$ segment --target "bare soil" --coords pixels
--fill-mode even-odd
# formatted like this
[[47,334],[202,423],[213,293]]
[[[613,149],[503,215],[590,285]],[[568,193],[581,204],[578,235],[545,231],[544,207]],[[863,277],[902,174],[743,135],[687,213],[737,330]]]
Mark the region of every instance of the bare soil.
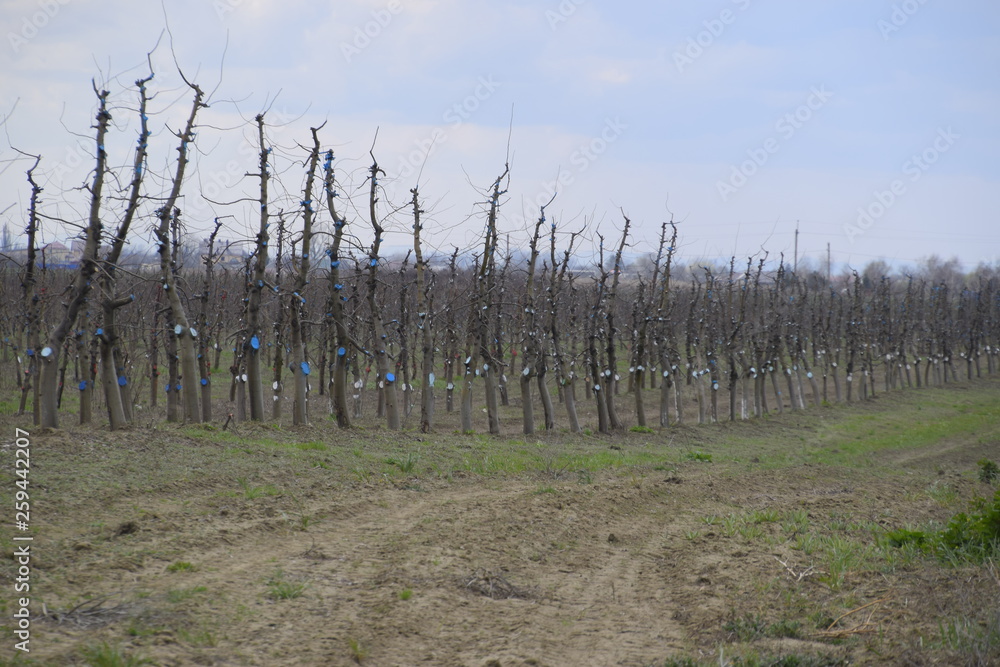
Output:
[[[1000,581],[990,563],[946,565],[927,555],[894,562],[879,554],[832,572],[831,547],[808,549],[809,540],[842,540],[856,551],[874,547],[877,530],[945,522],[975,496],[992,492],[976,475],[978,459],[998,456],[1000,437],[992,420],[987,429],[874,451],[858,460],[824,464],[805,454],[777,464],[776,452],[838,447],[830,430],[863,418],[878,433],[889,415],[957,415],[1000,397],[1000,382],[989,380],[940,390],[894,393],[862,405],[816,409],[745,423],[682,427],[652,434],[627,432],[607,438],[560,433],[476,439],[469,460],[492,448],[513,458],[518,450],[661,454],[664,461],[577,468],[554,459],[533,468],[479,472],[461,462],[468,435],[388,433],[373,423],[346,436],[327,423],[300,429],[241,425],[238,438],[173,425],[111,433],[94,427],[32,433],[35,533],[31,654],[15,656],[9,631],[0,652],[3,664],[84,665],[103,641],[111,650],[160,665],[613,665],[732,664],[994,664],[1000,655],[989,634],[1000,621]],[[11,437],[3,436],[3,507],[12,495]],[[14,565],[5,559],[2,574],[6,611],[12,609]],[[11,435],[22,418],[6,417],[0,427]],[[404,465],[407,451],[420,453]]]

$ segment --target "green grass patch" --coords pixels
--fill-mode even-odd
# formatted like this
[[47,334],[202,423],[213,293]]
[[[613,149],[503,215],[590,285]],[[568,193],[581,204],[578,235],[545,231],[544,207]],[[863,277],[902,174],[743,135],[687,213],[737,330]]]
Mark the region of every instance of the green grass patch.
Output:
[[408,452],[406,458],[400,458],[390,457],[385,460],[386,463],[392,466],[396,466],[403,474],[410,474],[414,472],[419,456],[413,452]]
[[90,667],[138,667],[142,665],[153,665],[153,661],[138,655],[128,653],[120,647],[112,645],[106,642],[86,646],[81,652],[84,663]]
[[890,530],[878,538],[878,543],[891,548],[912,550],[935,555],[943,561],[956,564],[986,562],[1000,557],[1000,489],[997,489],[992,498],[976,498],[970,504],[968,511],[955,514],[944,528],[939,530],[929,529],[923,530],[907,527]]
[[217,646],[217,640],[215,636],[211,631],[204,629],[197,629],[193,630],[184,628],[180,628],[177,632],[179,638],[185,643],[196,648],[209,648]]
[[348,649],[354,661],[359,664],[368,658],[369,652],[366,646],[359,640],[352,637],[347,640]]
[[241,477],[236,480],[242,491],[244,498],[250,500],[266,496],[276,496],[281,494],[278,489],[272,485],[267,484],[259,486],[252,485],[247,478]]
[[186,601],[196,596],[201,593],[205,593],[208,589],[204,586],[197,586],[192,588],[180,589],[173,589],[168,591],[166,595],[167,602],[178,603]]
[[[996,409],[996,395],[986,391],[968,393],[963,404],[957,406],[953,404],[954,397],[944,393],[924,392],[915,403],[898,410],[883,411],[873,414],[846,415],[825,427],[821,436],[822,446],[808,450],[806,458],[812,462],[849,466],[870,465],[870,454],[885,450],[897,450],[921,448],[945,440],[970,439],[983,434],[1000,432],[1000,410]],[[919,420],[914,418],[914,412],[921,412]]]
[[195,569],[193,565],[189,562],[185,561],[178,561],[167,566],[167,571],[176,573],[177,572],[190,571]]
[[969,513],[960,512],[950,520],[946,528],[939,534],[940,546],[949,553],[962,555],[975,562],[981,562],[1000,555],[1000,489],[996,490],[992,499],[978,498],[972,502]]
[[751,642],[761,638],[799,638],[802,634],[802,626],[800,622],[788,619],[782,619],[773,623],[766,622],[761,614],[753,615],[748,614],[741,617],[731,619],[723,624],[723,630],[729,633],[732,638],[742,642]]
[[271,599],[278,600],[289,600],[301,597],[307,587],[307,583],[288,581],[282,571],[278,569],[266,582],[268,589],[268,595]]
[[958,617],[939,621],[939,635],[938,642],[940,646],[970,658],[965,664],[987,664],[983,659],[989,656],[995,656],[1000,648],[1000,621],[985,625],[967,617]]
[[312,441],[314,442],[294,443],[293,446],[297,449],[303,451],[327,451],[328,447],[325,443]]
[[993,461],[984,458],[977,462],[979,469],[978,477],[981,482],[988,483],[992,483],[1000,477],[1000,467]]

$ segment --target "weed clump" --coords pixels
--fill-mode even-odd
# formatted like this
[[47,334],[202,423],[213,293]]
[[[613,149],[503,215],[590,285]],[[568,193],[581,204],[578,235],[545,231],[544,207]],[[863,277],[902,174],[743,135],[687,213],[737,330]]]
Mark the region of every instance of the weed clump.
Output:
[[788,619],[782,619],[774,623],[767,623],[761,615],[754,615],[746,614],[741,618],[734,618],[724,623],[723,630],[729,633],[731,638],[744,642],[751,642],[763,637],[778,638],[798,638],[802,636],[801,622]]
[[992,499],[980,498],[973,500],[968,513],[961,512],[953,516],[944,529],[931,532],[901,528],[886,532],[886,539],[891,546],[899,548],[909,545],[913,545],[925,551],[936,553],[939,557],[949,560],[956,559],[980,562],[994,557],[1000,553],[1000,489],[996,489]]
[[979,471],[979,481],[986,483],[992,483],[1000,477],[1000,467],[993,461],[984,458],[978,461]]
[[924,531],[901,528],[887,531],[886,536],[889,544],[893,547],[900,548],[908,544],[913,544],[922,548],[928,543],[928,534]]
[[89,645],[83,649],[82,654],[85,664],[91,667],[135,667],[154,664],[152,660],[141,656],[128,654],[121,647],[102,642],[101,644]]
[[940,535],[941,545],[948,549],[964,553],[974,560],[985,560],[1000,551],[1000,489],[997,489],[991,501],[984,498],[978,498],[973,501],[969,514],[961,513],[955,515]]

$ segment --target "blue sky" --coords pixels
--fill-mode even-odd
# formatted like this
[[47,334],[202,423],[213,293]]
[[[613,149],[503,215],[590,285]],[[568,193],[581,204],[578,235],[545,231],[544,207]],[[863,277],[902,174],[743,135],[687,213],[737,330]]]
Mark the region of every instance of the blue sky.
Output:
[[[482,229],[482,192],[502,170],[510,139],[511,180],[501,217],[513,246],[524,246],[539,203],[558,193],[548,212],[562,229],[618,237],[622,208],[633,221],[633,253],[649,252],[670,213],[681,222],[683,257],[691,261],[768,251],[791,256],[796,222],[800,225],[800,255],[820,260],[829,242],[835,263],[860,267],[876,257],[902,265],[933,253],[960,258],[966,268],[1000,259],[1000,131],[1000,5],[983,0],[817,1],[610,2],[595,0],[528,2],[433,0],[342,0],[331,4],[301,0],[164,0],[162,4],[119,0],[0,0],[0,111],[6,118],[0,149],[0,221],[20,229],[27,196],[24,168],[10,146],[45,156],[47,211],[70,220],[82,213],[80,193],[58,194],[83,183],[94,104],[90,78],[101,80],[117,95],[115,161],[127,163],[135,129],[127,86],[145,72],[145,56],[169,23],[177,62],[213,96],[197,138],[201,149],[185,191],[187,223],[196,231],[223,214],[230,237],[248,235],[255,211],[248,204],[211,205],[200,196],[229,181],[227,200],[254,193],[255,181],[239,177],[254,167],[246,139],[253,116],[269,104],[273,138],[285,163],[277,168],[291,209],[302,180],[296,144],[309,142],[309,127],[327,121],[320,138],[336,151],[347,194],[361,186],[376,128],[375,154],[386,171],[385,209],[404,205],[417,179],[426,202],[428,242],[439,249],[474,248]],[[167,36],[153,54],[157,88],[153,169],[163,169],[173,154],[164,125],[178,126],[188,99],[173,65]],[[411,222],[402,213],[387,218],[387,245],[406,247]],[[361,218],[353,228],[360,244],[371,241]],[[48,240],[67,236],[54,222],[45,229]]]

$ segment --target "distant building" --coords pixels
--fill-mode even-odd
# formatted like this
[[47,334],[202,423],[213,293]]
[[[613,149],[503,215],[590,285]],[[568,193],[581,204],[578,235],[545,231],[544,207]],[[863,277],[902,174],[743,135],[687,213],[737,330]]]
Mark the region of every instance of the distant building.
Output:
[[[242,270],[246,266],[247,255],[244,251],[238,250],[236,245],[228,241],[216,239],[214,245],[215,267],[222,269]],[[202,267],[209,251],[209,238],[203,238],[199,245],[197,254],[199,259],[199,263]]]
[[[52,242],[36,249],[36,267],[53,269],[62,268],[74,269],[78,268],[83,254],[83,246],[73,242],[72,249],[59,242]],[[0,259],[14,262],[22,266],[27,262],[28,252],[27,248],[9,248],[3,251],[4,257]]]
[[[69,247],[58,241],[49,243],[36,249],[36,266],[54,269],[78,269],[83,256],[86,244],[82,239],[71,240]],[[154,248],[140,248],[124,252],[119,259],[118,265],[131,271],[137,272],[160,271],[160,256]],[[215,266],[220,269],[241,270],[245,267],[247,255],[237,244],[217,240],[215,246]],[[180,262],[185,270],[201,270],[208,251],[208,243],[206,238],[196,247],[188,245],[188,251]],[[9,248],[0,250],[0,263],[11,262],[23,266],[27,260],[27,248]],[[105,254],[99,250],[99,258]]]
[[155,250],[149,249],[142,249],[129,252],[124,252],[119,260],[118,265],[133,272],[140,273],[155,272],[160,270],[160,259],[158,254]]
[[60,242],[53,242],[44,246],[40,249],[41,261],[47,268],[78,268],[80,260],[82,256],[82,252],[78,254]]
[[6,263],[11,262],[21,266],[23,266],[27,259],[27,248],[9,248],[2,251],[2,256],[0,256],[0,262]]

